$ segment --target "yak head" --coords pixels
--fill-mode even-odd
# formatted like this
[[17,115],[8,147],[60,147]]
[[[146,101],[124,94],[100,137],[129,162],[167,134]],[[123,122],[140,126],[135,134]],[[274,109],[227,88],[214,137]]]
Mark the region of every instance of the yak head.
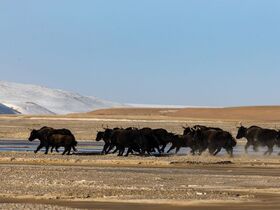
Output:
[[245,127],[241,125],[242,126],[238,127],[238,132],[236,138],[239,139],[240,139],[246,136],[247,128],[245,128]]
[[39,135],[37,130],[33,129],[30,134],[29,138],[27,139],[30,141],[32,141],[40,137],[39,136]]
[[191,132],[191,128],[189,127],[183,127],[184,129],[183,135],[186,135]]
[[193,128],[191,132],[191,134],[193,138],[194,141],[196,142],[202,139],[202,129],[200,128]]
[[99,141],[103,139],[104,137],[104,132],[100,131],[97,133],[96,140],[97,141]]

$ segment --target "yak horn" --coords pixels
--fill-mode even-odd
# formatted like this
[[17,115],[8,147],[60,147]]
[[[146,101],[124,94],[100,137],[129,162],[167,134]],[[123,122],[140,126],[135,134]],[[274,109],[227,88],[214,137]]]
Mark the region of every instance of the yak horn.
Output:
[[243,126],[242,123],[242,121],[239,121],[236,125],[237,128],[239,128]]

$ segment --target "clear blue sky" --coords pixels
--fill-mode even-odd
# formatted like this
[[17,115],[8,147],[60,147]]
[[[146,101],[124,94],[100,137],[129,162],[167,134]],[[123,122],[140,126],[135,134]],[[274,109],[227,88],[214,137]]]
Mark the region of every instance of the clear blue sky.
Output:
[[91,95],[119,102],[216,106],[257,105],[271,105],[280,104],[280,1],[276,0],[154,0],[50,0],[46,1],[30,0],[1,0],[0,5],[0,66],[1,80],[36,84],[78,92],[85,95]]

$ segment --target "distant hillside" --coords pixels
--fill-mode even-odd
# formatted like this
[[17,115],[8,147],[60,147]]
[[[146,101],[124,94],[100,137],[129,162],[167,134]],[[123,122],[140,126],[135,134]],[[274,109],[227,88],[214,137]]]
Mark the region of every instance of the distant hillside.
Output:
[[215,120],[233,120],[240,121],[244,120],[261,121],[280,121],[280,106],[253,106],[251,107],[240,107],[218,108],[118,108],[98,110],[87,113],[81,115],[77,114],[76,116],[92,117],[127,118],[134,119],[132,118],[143,119],[191,119],[208,120],[206,119]]
[[62,90],[48,88],[40,86],[35,85],[14,83],[12,82],[0,81],[0,92],[1,114],[11,114],[15,113],[28,114],[63,114],[83,112],[88,112],[94,110],[103,108],[118,107],[122,106],[122,104],[112,102],[100,99],[93,97],[84,96],[77,93],[70,92]]

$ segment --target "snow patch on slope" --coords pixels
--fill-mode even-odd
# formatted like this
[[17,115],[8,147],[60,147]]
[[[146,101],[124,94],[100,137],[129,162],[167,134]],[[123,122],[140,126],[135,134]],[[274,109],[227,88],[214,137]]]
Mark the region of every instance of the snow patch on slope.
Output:
[[17,105],[13,104],[10,104],[4,103],[6,106],[11,108],[19,113],[26,114],[31,114],[29,113],[36,114],[40,114],[47,115],[49,114],[54,115],[55,113],[35,103],[31,102],[24,102],[22,103],[18,102]]
[[103,100],[93,97],[89,97],[81,95],[77,93],[56,89],[52,89],[36,85],[14,83],[12,82],[0,81],[0,103],[12,108],[23,114],[66,114],[71,113],[86,112],[102,108],[120,107],[124,105]]

